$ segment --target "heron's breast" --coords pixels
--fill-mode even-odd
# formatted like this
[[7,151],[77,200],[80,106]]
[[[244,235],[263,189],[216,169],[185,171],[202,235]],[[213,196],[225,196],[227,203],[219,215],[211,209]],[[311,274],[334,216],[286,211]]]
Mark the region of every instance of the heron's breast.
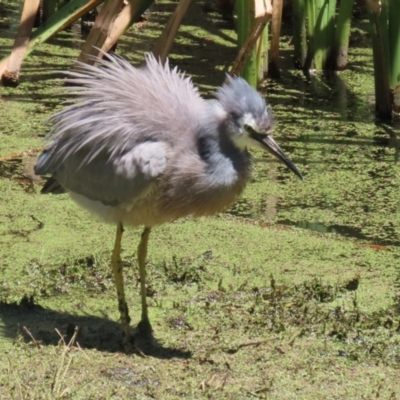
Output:
[[95,201],[87,198],[85,196],[70,192],[71,198],[82,207],[86,209],[98,217],[105,222],[113,224],[121,223],[125,226],[142,226],[142,225],[150,227],[160,224],[172,218],[161,213],[157,199],[157,194],[152,190],[147,193],[147,196],[142,196],[131,203],[125,203],[114,206],[105,205],[99,201]]
[[218,176],[215,171],[210,172],[209,167],[199,160],[192,159],[189,163],[182,163],[176,170],[169,173],[168,178],[161,182],[159,188],[157,208],[162,215],[170,215],[173,219],[191,215],[196,216],[203,216],[212,215],[222,211],[231,205],[244,189],[250,177],[250,168],[245,168],[232,172],[228,179],[226,173],[222,175]]

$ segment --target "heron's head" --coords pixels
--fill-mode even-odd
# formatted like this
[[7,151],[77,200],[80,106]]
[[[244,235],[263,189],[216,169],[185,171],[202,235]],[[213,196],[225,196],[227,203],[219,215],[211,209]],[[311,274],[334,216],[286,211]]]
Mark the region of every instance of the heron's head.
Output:
[[284,153],[272,137],[271,135],[274,125],[274,120],[271,108],[267,107],[266,102],[256,90],[254,90],[243,78],[227,76],[227,80],[218,90],[215,96],[222,107],[226,116],[225,123],[225,130],[234,144],[239,148],[244,150],[248,147],[260,147],[268,151],[280,160],[299,177],[303,179],[302,175],[294,164]]

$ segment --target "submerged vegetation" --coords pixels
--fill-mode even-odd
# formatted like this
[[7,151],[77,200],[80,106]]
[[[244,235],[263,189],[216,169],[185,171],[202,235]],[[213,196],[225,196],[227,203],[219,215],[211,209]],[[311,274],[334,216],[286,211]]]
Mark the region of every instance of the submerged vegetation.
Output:
[[[267,155],[255,153],[254,178],[241,199],[228,211],[214,218],[182,221],[160,227],[150,244],[148,303],[156,339],[150,344],[138,338],[135,355],[126,356],[120,352],[118,318],[110,260],[114,227],[97,222],[64,196],[40,196],[40,182],[31,170],[47,130],[44,120],[63,105],[62,83],[53,81],[78,55],[83,39],[73,30],[63,32],[33,52],[24,65],[24,74],[17,89],[0,87],[0,353],[0,399],[20,398],[122,399],[126,398],[307,399],[344,399],[399,398],[400,324],[400,183],[398,125],[378,123],[374,117],[374,84],[367,16],[351,27],[348,70],[335,77],[314,76],[306,80],[301,72],[292,69],[293,44],[289,29],[284,27],[281,43],[281,80],[266,82],[264,91],[276,117],[275,138],[307,176],[303,184]],[[203,14],[201,1],[192,4],[173,49],[169,62],[186,71],[209,97],[215,86],[221,83],[236,55],[236,37],[230,25],[215,13]],[[165,1],[158,3],[146,22],[131,29],[118,45],[117,51],[138,65],[153,45],[175,4]],[[127,298],[134,325],[139,319],[138,273],[134,253],[139,231],[127,231],[123,251]],[[0,58],[8,54],[19,15],[15,3],[3,7],[0,41]]]

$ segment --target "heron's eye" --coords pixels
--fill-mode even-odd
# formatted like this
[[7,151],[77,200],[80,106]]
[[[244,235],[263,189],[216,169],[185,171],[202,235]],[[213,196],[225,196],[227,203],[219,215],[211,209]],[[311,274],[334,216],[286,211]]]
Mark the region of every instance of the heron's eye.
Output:
[[251,133],[253,130],[251,126],[247,124],[244,124],[244,129],[249,133]]

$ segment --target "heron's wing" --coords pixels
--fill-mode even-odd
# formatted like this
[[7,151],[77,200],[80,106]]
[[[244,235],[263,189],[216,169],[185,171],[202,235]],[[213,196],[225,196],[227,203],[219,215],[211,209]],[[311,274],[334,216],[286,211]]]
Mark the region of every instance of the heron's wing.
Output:
[[98,59],[100,67],[81,64],[79,72],[70,72],[66,81],[75,85],[67,89],[74,95],[73,103],[49,119],[54,124],[49,136],[53,139],[61,139],[58,151],[54,158],[55,162],[68,156],[86,145],[90,145],[90,152],[84,156],[88,160],[96,154],[105,150],[113,156],[124,152],[145,141],[163,141],[174,147],[179,145],[186,149],[193,144],[206,108],[206,101],[201,97],[189,78],[187,78],[175,68],[171,70],[167,62],[164,66],[157,62],[153,55],[146,56],[146,67],[135,68],[122,58],[107,54],[107,59]]
[[134,68],[125,60],[116,56],[107,55],[107,59],[98,60],[100,67],[82,64],[79,72],[68,72],[67,81],[75,85],[68,89],[75,95],[71,104],[49,119],[53,124],[49,137],[53,140],[40,157],[35,169],[37,174],[51,173],[58,182],[66,189],[82,194],[89,198],[101,201],[105,204],[118,204],[128,202],[135,196],[140,196],[152,183],[163,168],[166,161],[165,148],[173,148],[175,152],[196,150],[196,137],[207,102],[201,98],[189,78],[185,77],[175,69],[171,70],[168,63],[164,66],[158,63],[153,56],[148,56],[146,66],[142,68]]
[[[92,200],[99,201],[106,205],[132,207],[137,199],[146,195],[156,183],[159,176],[163,173],[166,166],[166,145],[159,142],[145,142],[140,144],[120,157],[116,157],[111,160],[107,154],[103,152],[98,154],[88,162],[81,164],[86,152],[84,147],[64,160],[60,167],[55,171],[49,181],[49,185],[45,185],[44,192],[49,192],[56,188],[56,193],[62,193],[60,186],[67,190],[84,196]],[[57,143],[53,143],[53,146],[44,151],[39,158],[35,168],[37,174],[43,174],[48,172],[47,167],[51,163],[52,151],[56,152]]]

